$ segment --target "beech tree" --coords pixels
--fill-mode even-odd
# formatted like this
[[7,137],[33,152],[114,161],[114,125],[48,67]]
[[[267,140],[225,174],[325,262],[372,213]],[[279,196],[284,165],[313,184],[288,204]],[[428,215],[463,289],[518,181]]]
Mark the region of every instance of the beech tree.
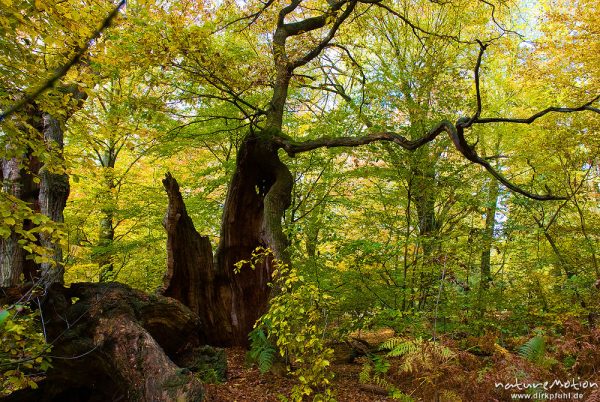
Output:
[[[121,22],[127,28],[97,45],[104,51],[112,45],[119,48],[120,62],[139,62],[143,66],[160,66],[169,73],[173,92],[180,97],[171,108],[180,116],[198,113],[180,126],[206,126],[217,120],[223,124],[218,130],[205,129],[216,142],[222,139],[220,131],[226,131],[238,150],[223,206],[218,247],[214,251],[209,239],[197,233],[186,209],[177,181],[168,173],[163,182],[170,202],[164,224],[167,231],[167,268],[162,293],[180,301],[200,317],[199,321],[178,303],[156,321],[154,306],[145,296],[105,284],[68,290],[56,286],[55,322],[61,323],[61,309],[76,317],[77,305],[69,301],[77,296],[94,306],[93,322],[85,327],[86,345],[109,356],[102,364],[107,378],[113,368],[123,389],[136,385],[127,380],[127,365],[122,361],[110,362],[121,347],[132,362],[145,351],[127,347],[127,340],[101,326],[105,319],[117,319],[125,334],[133,334],[150,343],[153,356],[135,368],[135,381],[147,383],[152,380],[143,372],[158,372],[155,367],[162,365],[175,375],[177,371],[150,338],[155,338],[173,361],[181,352],[167,346],[176,315],[184,316],[186,328],[191,328],[190,344],[247,345],[249,332],[268,307],[273,271],[278,261],[291,265],[289,242],[281,222],[291,204],[294,181],[288,158],[322,149],[339,148],[350,149],[380,143],[395,151],[422,151],[426,157],[414,168],[416,180],[427,180],[427,185],[416,196],[424,236],[436,231],[432,189],[436,172],[424,148],[443,137],[463,159],[484,169],[492,179],[514,193],[537,201],[560,200],[569,196],[560,189],[547,189],[543,180],[536,179],[532,184],[514,181],[477,151],[481,148],[469,133],[488,125],[527,126],[548,116],[579,113],[600,113],[596,103],[600,97],[594,88],[571,97],[563,104],[526,105],[514,113],[488,114],[486,108],[492,96],[485,93],[484,69],[487,55],[506,38],[520,38],[510,23],[509,8],[487,1],[425,1],[419,4],[371,0],[266,2],[220,6],[212,3],[144,4],[128,7]],[[364,106],[368,80],[377,80],[377,71],[365,71],[356,53],[369,60],[369,34],[360,48],[353,44],[353,38],[362,34],[357,23],[374,15],[388,17],[409,30],[411,35],[402,39],[417,42],[425,53],[433,51],[429,41],[433,39],[455,46],[460,54],[455,79],[469,87],[469,93],[452,97],[462,104],[448,104],[438,114],[420,114],[410,102],[419,88],[436,99],[446,96],[441,88],[406,79],[401,90],[388,89],[385,95],[407,105],[407,112],[372,120]],[[348,107],[336,135],[295,132],[294,112],[305,112],[315,105],[325,112],[343,104]],[[490,235],[495,211],[490,207],[481,266],[485,288],[489,271]],[[273,255],[237,272],[235,264],[252,259],[252,253],[259,248],[272,249]],[[111,293],[111,311],[95,309],[93,292]],[[1,115],[4,120],[34,103],[36,97],[26,96]],[[47,89],[82,59],[77,51],[58,71]],[[430,21],[419,17],[423,12],[452,20],[448,23],[433,27]],[[147,389],[146,398],[167,399],[163,389]],[[183,396],[199,394],[201,386],[190,380]],[[354,69],[359,79],[342,79],[341,69]],[[489,200],[498,198],[493,182],[489,187]],[[406,63],[417,62],[427,68],[427,61],[407,57]],[[101,343],[94,334],[108,337],[112,342]],[[438,62],[438,53],[423,59]],[[367,101],[382,101],[374,93]],[[54,333],[60,333],[60,325],[53,326]],[[334,54],[338,64],[330,63]]]
[[[236,262],[248,259],[257,247],[271,248],[277,259],[289,263],[288,242],[282,228],[282,217],[290,205],[293,177],[278,151],[282,150],[290,157],[321,148],[356,147],[383,141],[407,151],[417,150],[444,134],[450,138],[457,152],[472,163],[483,167],[493,178],[512,191],[536,200],[554,200],[566,197],[560,191],[539,193],[510,181],[487,160],[479,156],[474,145],[468,143],[466,133],[475,126],[494,124],[531,124],[550,113],[599,112],[594,104],[599,97],[595,94],[573,106],[549,106],[524,117],[502,116],[486,117],[482,99],[481,68],[488,48],[495,45],[496,37],[511,33],[490,15],[495,7],[483,3],[467,8],[472,12],[483,6],[495,27],[485,38],[473,33],[464,39],[456,26],[446,32],[431,32],[419,23],[414,10],[396,11],[395,6],[380,2],[343,0],[310,7],[300,1],[293,1],[276,10],[274,2],[269,2],[230,23],[227,27],[243,24],[250,26],[263,17],[274,24],[268,39],[272,54],[272,80],[267,86],[270,92],[268,102],[263,105],[253,104],[245,98],[239,76],[233,81],[202,61],[203,57],[189,56],[174,65],[216,92],[197,95],[199,99],[219,96],[239,108],[251,124],[247,132],[240,140],[235,169],[229,185],[222,218],[220,242],[215,253],[214,265],[197,262],[210,260],[211,250],[204,246],[199,256],[190,256],[187,261],[174,264],[170,269],[188,271],[195,266],[203,267],[197,284],[190,284],[191,292],[204,295],[200,297],[207,310],[200,315],[213,331],[210,341],[217,344],[245,344],[255,321],[267,308],[270,290],[268,285],[273,267],[271,261],[236,274],[233,267]],[[342,28],[372,9],[382,9],[413,29],[414,39],[422,41],[429,37],[439,37],[473,50],[471,73],[473,85],[472,100],[466,105],[457,105],[454,115],[433,124],[413,139],[408,139],[399,132],[365,124],[353,136],[321,137],[308,140],[296,139],[285,124],[292,88],[306,78],[308,67],[320,63],[320,57],[335,48],[347,49],[335,39]],[[177,295],[176,285],[167,283],[166,288]],[[446,4],[435,4],[433,8],[445,8]],[[214,291],[199,292],[207,286]]]

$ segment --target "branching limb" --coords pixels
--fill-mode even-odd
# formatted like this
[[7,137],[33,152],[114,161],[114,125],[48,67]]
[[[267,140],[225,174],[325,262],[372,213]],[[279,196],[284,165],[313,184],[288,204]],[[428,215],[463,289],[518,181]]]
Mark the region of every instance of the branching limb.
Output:
[[414,150],[432,141],[441,133],[445,131],[449,132],[456,131],[454,125],[448,121],[443,121],[424,136],[416,140],[409,140],[405,137],[396,133],[387,131],[375,133],[360,137],[323,137],[318,139],[301,142],[297,142],[284,137],[276,137],[274,140],[277,145],[288,153],[292,157],[299,153],[310,151],[320,148],[349,147],[354,147],[382,141],[392,142],[407,150]]
[[600,99],[600,94],[589,101],[577,107],[549,107],[525,118],[498,117],[490,118],[480,118],[482,107],[482,102],[480,80],[480,71],[483,55],[488,45],[477,40],[480,49],[474,71],[474,76],[476,91],[477,108],[475,113],[471,118],[465,119],[459,119],[458,125],[463,128],[471,127],[474,124],[499,123],[503,122],[506,123],[529,124],[551,112],[560,113],[570,113],[588,110],[600,114],[600,109],[591,105]]
[[399,12],[393,9],[386,4],[384,4],[381,2],[375,2],[374,4],[384,9],[391,14],[398,18],[410,27],[416,37],[420,40],[421,38],[420,33],[428,36],[435,37],[442,39],[450,40],[462,44],[472,44],[476,42],[462,40],[457,36],[453,35],[441,34],[434,32],[429,31],[425,29],[414,23],[405,16]]
[[480,87],[480,69],[483,55],[488,45],[481,42],[481,41],[477,40],[480,47],[480,49],[477,60],[474,72],[476,92],[477,108],[476,112],[473,116],[468,123],[469,127],[475,120],[479,119],[482,109],[482,103]]
[[353,0],[348,3],[346,8],[336,19],[333,25],[324,39],[321,40],[317,46],[316,46],[299,59],[294,61],[291,66],[293,70],[294,69],[303,65],[314,59],[318,55],[319,55],[324,48],[328,45],[335,35],[340,26],[349,16],[355,8],[358,0]]
[[274,141],[292,157],[296,154],[320,148],[347,147],[354,147],[377,142],[392,142],[407,150],[413,151],[437,138],[441,133],[446,132],[451,139],[456,149],[468,160],[482,166],[495,178],[510,190],[536,200],[561,200],[566,198],[562,196],[556,196],[551,194],[543,195],[532,193],[511,182],[499,172],[485,159],[481,158],[467,142],[464,136],[464,121],[459,120],[455,125],[446,120],[441,122],[425,135],[417,140],[409,140],[403,136],[392,132],[381,132],[359,137],[322,138],[314,140],[298,142],[278,136]]
[[57,69],[55,73],[43,84],[37,89],[23,98],[5,111],[0,114],[0,123],[4,120],[27,105],[31,103],[44,92],[50,88],[60,79],[67,74],[70,69],[79,62],[90,46],[112,22],[120,10],[125,4],[127,0],[121,0],[118,4],[105,19],[101,25],[86,42],[84,46],[69,59],[67,63]]
[[248,15],[243,16],[235,19],[227,23],[221,27],[212,32],[212,34],[218,33],[239,22],[244,21],[248,21],[243,29],[240,30],[240,31],[249,27],[254,24],[259,17],[273,4],[275,0],[269,0],[263,3],[262,7],[257,11]]

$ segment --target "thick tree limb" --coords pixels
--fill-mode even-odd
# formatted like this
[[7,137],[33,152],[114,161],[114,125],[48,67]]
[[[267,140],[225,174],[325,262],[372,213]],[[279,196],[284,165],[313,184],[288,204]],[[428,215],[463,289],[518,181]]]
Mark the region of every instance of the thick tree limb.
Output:
[[86,42],[84,46],[69,59],[67,63],[57,69],[55,73],[44,83],[40,87],[30,94],[26,96],[7,110],[0,114],[0,122],[34,101],[38,97],[44,92],[50,88],[61,78],[66,75],[71,68],[80,61],[81,57],[86,53],[93,41],[97,39],[101,34],[112,22],[120,10],[125,4],[127,0],[121,0],[118,4],[105,19],[101,25]]
[[320,148],[347,147],[354,147],[377,142],[392,142],[407,150],[412,151],[434,140],[439,135],[444,132],[448,134],[457,150],[470,161],[484,167],[488,172],[505,186],[514,192],[521,194],[529,198],[539,200],[553,200],[566,199],[562,196],[556,196],[551,194],[543,195],[532,193],[511,182],[499,172],[493,168],[489,162],[477,155],[476,151],[467,142],[464,135],[465,118],[460,118],[455,125],[446,120],[441,122],[425,135],[417,140],[409,140],[403,136],[392,132],[381,132],[359,137],[340,137],[334,138],[328,137],[302,142],[296,142],[288,138],[278,137],[274,139],[275,143],[292,157],[296,154]]
[[314,140],[299,142],[281,137],[274,138],[274,141],[292,157],[299,153],[310,151],[320,148],[349,147],[353,147],[370,144],[371,143],[385,141],[393,142],[405,149],[410,150],[414,150],[436,138],[442,132],[446,126],[453,127],[450,122],[444,121],[422,138],[414,141],[409,140],[403,136],[392,132],[383,132],[375,133],[360,137],[324,137]]

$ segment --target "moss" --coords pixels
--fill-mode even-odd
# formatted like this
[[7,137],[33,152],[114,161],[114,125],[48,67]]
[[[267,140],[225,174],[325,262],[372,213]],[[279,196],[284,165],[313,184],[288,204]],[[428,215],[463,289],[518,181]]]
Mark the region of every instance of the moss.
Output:
[[188,362],[187,367],[190,371],[195,373],[203,382],[212,383],[218,383],[226,381],[227,377],[227,364],[226,353],[224,349],[212,347],[207,345],[195,349],[192,360]]

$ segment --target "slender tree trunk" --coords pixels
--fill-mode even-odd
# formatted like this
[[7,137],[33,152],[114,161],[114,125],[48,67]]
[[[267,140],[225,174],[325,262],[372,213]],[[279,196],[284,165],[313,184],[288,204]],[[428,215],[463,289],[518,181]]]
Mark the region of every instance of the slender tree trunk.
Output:
[[105,189],[104,190],[105,202],[101,209],[101,216],[99,224],[99,234],[97,246],[94,257],[98,264],[99,272],[99,282],[107,281],[111,279],[114,271],[113,253],[112,248],[115,236],[114,220],[115,208],[115,194],[116,184],[114,176],[114,169],[116,165],[117,156],[113,142],[111,143],[102,156],[102,160],[98,161],[101,163]]
[[[18,284],[23,273],[24,253],[23,249],[18,244],[18,235],[13,231],[8,238],[0,238],[0,287],[10,287]],[[20,174],[19,161],[15,158],[10,159],[1,159],[2,177],[2,191],[19,199],[21,198]]]
[[481,256],[480,273],[481,277],[480,282],[480,288],[482,292],[486,291],[489,287],[489,284],[491,280],[491,254],[493,242],[495,225],[496,225],[495,215],[497,210],[498,197],[499,193],[499,183],[495,180],[489,178],[488,183],[489,188],[488,193],[486,211],[486,219],[482,242],[483,247]]
[[[64,222],[64,210],[70,190],[69,179],[67,173],[54,173],[45,167],[40,168],[40,192],[39,196],[40,212],[49,217],[52,221],[61,223]],[[57,283],[63,283],[64,271],[64,267],[62,263],[62,247],[43,231],[40,236],[40,241],[41,245],[53,251],[53,263],[45,262],[41,264],[41,274],[44,279],[44,284]],[[43,130],[45,145],[52,151],[56,151],[62,159],[62,151],[64,147],[63,131],[58,120],[48,114],[44,114],[43,119]]]
[[[436,238],[438,230],[438,225],[435,213],[435,203],[436,199],[435,194],[435,170],[434,163],[429,161],[430,156],[425,156],[417,160],[418,165],[425,162],[425,166],[416,165],[411,167],[412,173],[415,179],[415,184],[412,189],[414,205],[417,213],[420,241],[422,245],[423,255],[423,262],[420,277],[420,289],[421,295],[419,301],[419,308],[423,309],[432,288],[437,277],[435,270],[434,252],[436,245]],[[425,268],[431,268],[428,273]]]

